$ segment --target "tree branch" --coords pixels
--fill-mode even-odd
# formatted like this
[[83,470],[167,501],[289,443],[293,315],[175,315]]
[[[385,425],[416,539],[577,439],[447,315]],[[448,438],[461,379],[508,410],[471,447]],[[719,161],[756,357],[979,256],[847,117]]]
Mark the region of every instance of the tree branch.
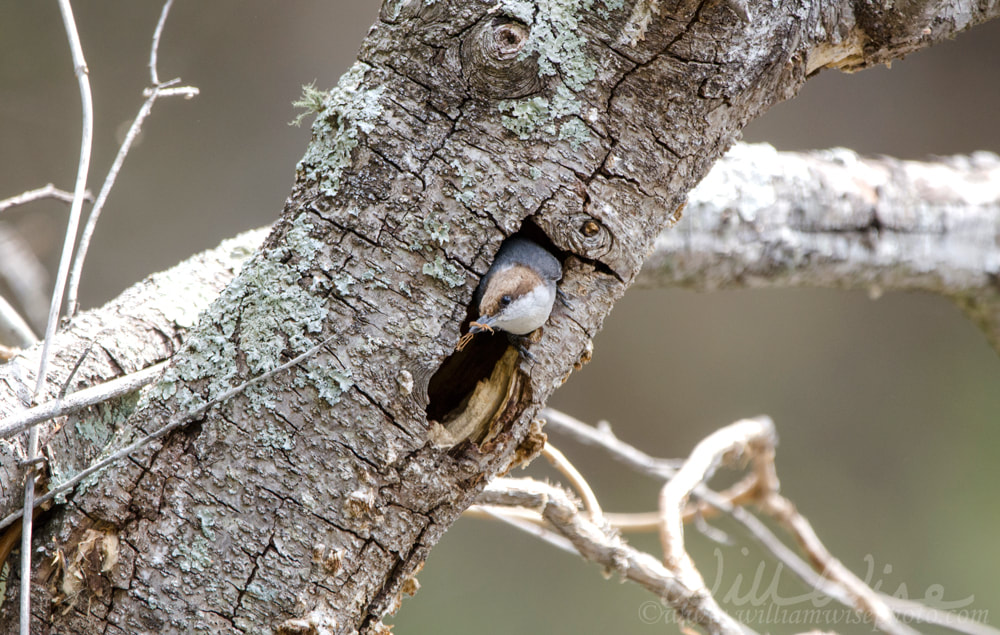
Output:
[[[773,152],[770,148],[742,147],[729,154],[694,193],[681,223],[661,234],[656,251],[639,278],[643,285],[677,285],[704,288],[739,285],[754,286],[809,285],[845,287],[872,284],[864,269],[851,267],[851,259],[870,254],[855,247],[871,239],[872,229],[845,230],[858,222],[858,207],[872,204],[860,195],[856,178],[840,173],[856,163],[846,160],[844,151],[806,155]],[[160,314],[162,302],[203,297],[202,304],[185,308],[186,315],[196,314],[215,290],[230,279],[235,267],[228,257],[234,250],[248,253],[263,239],[265,229],[242,237],[238,247],[231,242],[180,267],[182,271],[159,274],[98,313],[80,316],[84,323],[126,339],[148,333],[158,340],[165,334],[179,342],[190,319],[161,320],[152,333],[143,321],[128,321],[112,327],[110,315]],[[958,193],[979,192],[976,205],[942,204],[936,210],[942,226],[950,226],[950,213],[967,220],[956,236],[931,232],[928,239],[980,242],[982,228],[989,227],[989,198],[981,192],[991,183],[989,161],[977,161],[954,162],[943,165],[908,164],[907,169],[890,171],[896,178],[894,188],[883,190],[878,213],[896,217],[903,216],[898,207],[911,204],[912,198],[887,193],[913,191],[917,185],[903,181],[901,177],[944,171],[946,182],[962,181],[976,185],[979,189],[960,188]],[[853,242],[841,266],[825,266],[822,259],[804,257],[793,260],[788,268],[775,268],[773,259],[782,249],[744,249],[754,241],[736,240],[718,228],[746,224],[742,217],[750,218],[751,226],[776,240],[798,239],[815,249],[826,240]],[[929,290],[936,290],[934,278],[921,270],[915,259],[908,259],[906,250],[885,248],[879,253],[896,255],[901,268],[886,263],[884,275],[876,280],[886,289],[924,285]],[[808,186],[806,200],[849,201],[831,208],[809,207],[797,215],[788,209]],[[650,474],[669,474],[677,464],[640,454],[638,460]],[[77,350],[93,336],[73,328],[60,335],[63,346]],[[977,280],[977,273],[958,264],[941,266],[957,272],[949,280]],[[882,231],[874,237],[888,242],[915,233]],[[180,299],[174,287],[177,279],[184,279],[187,289]],[[747,166],[753,163],[765,176],[758,180]],[[807,169],[816,165],[833,170],[832,174]],[[100,376],[87,372],[79,381],[96,380]],[[596,431],[595,442],[614,435]],[[827,232],[816,230],[819,216]],[[559,419],[547,411],[552,427]],[[765,195],[762,182],[774,189]],[[935,199],[924,199],[925,205],[932,206]],[[203,280],[188,277],[197,271]],[[720,246],[711,248],[713,235]],[[961,251],[948,249],[946,255]]]
[[[662,474],[659,467],[665,460],[651,457],[615,437],[608,429],[598,430],[550,407],[544,412],[547,430],[565,434],[581,443],[598,447],[635,470],[666,481],[661,507],[659,529],[663,532],[666,560],[683,563],[677,573],[679,580],[687,579],[687,588],[702,588],[701,577],[683,546],[681,518],[686,522],[696,517],[693,510],[683,504],[688,494],[693,494],[707,504],[728,515],[746,528],[752,536],[810,587],[873,619],[877,628],[885,632],[907,634],[915,631],[897,619],[896,615],[921,622],[937,624],[959,632],[980,635],[995,635],[1000,632],[990,626],[911,601],[902,601],[870,588],[832,556],[791,502],[779,494],[774,462],[774,425],[765,417],[738,422],[722,429],[700,442],[677,475]],[[745,451],[754,465],[750,476],[757,484],[747,489],[755,494],[738,503],[707,488],[707,480],[718,464],[740,457]],[[810,559],[815,571],[790,549],[760,520],[741,506],[757,501],[764,513],[773,515],[797,540]],[[501,512],[493,511],[495,516],[551,542],[551,538],[544,535],[547,525],[533,525],[533,518],[518,519],[522,508],[514,507]]]
[[[290,372],[273,375],[163,439],[156,452],[108,466],[106,476],[47,519],[44,564],[64,552],[85,563],[89,532],[103,531],[125,548],[112,571],[86,571],[96,591],[83,609],[36,601],[36,617],[55,630],[89,632],[139,624],[147,630],[180,631],[195,623],[222,632],[335,625],[337,632],[374,632],[440,537],[490,480],[517,461],[538,410],[589,350],[605,317],[636,276],[657,235],[686,195],[751,118],[796,90],[819,66],[871,64],[941,39],[998,11],[969,3],[891,7],[783,0],[755,5],[750,24],[730,4],[693,0],[652,4],[641,36],[622,42],[633,7],[613,3],[438,0],[432,3],[388,2],[362,45],[358,61],[333,90],[308,100],[318,116],[284,212],[260,250],[200,317],[160,382],[112,423],[115,434],[140,439],[330,337],[332,345]],[[452,356],[474,291],[504,238],[518,231],[532,236],[563,256],[562,303],[532,345],[532,357]],[[427,439],[435,422],[474,415],[476,435],[444,450]],[[577,525],[569,499],[544,505],[549,522]],[[117,365],[133,371],[137,354],[123,349]],[[716,631],[736,632],[722,617],[707,616]],[[324,565],[315,553],[337,552],[336,563]],[[59,438],[47,451],[59,453],[72,441]],[[639,576],[646,563],[630,563]]]
[[673,228],[661,233],[637,283],[643,286],[678,286],[704,290],[743,287],[821,287],[865,289],[876,295],[893,290],[920,290],[940,294],[954,300],[985,333],[994,348],[1000,351],[1000,259],[995,248],[1000,240],[1000,156],[988,153],[943,158],[935,162],[902,161],[888,158],[869,159],[844,149],[807,153],[777,152],[768,145],[736,145],[692,191],[682,219]]
[[488,484],[477,500],[482,505],[513,506],[535,510],[562,536],[569,540],[581,556],[621,574],[624,578],[638,583],[669,603],[685,619],[702,626],[710,632],[737,635],[754,632],[736,622],[719,607],[703,585],[692,588],[686,585],[676,573],[665,567],[650,555],[636,550],[627,544],[614,532],[595,524],[586,515],[581,514],[576,504],[562,488],[529,479],[501,478]]
[[[68,203],[72,203],[74,199],[72,193],[55,187],[51,182],[40,188],[23,192],[19,194],[0,201],[0,213],[7,209],[39,200],[50,198]],[[88,191],[85,195],[85,200],[92,200]]]

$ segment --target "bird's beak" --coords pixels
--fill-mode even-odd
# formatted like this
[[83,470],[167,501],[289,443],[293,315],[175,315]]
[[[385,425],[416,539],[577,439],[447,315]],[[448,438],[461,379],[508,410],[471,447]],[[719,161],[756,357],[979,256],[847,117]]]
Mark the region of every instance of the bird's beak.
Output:
[[474,321],[470,323],[469,333],[476,334],[484,331],[491,332],[493,331],[492,326],[496,319],[496,316],[481,316]]

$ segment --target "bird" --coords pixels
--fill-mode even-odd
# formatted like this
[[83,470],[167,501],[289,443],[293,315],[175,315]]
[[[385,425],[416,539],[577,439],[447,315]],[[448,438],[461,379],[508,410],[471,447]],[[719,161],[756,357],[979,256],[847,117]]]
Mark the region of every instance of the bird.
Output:
[[469,332],[460,341],[459,350],[478,332],[499,330],[505,332],[521,353],[531,359],[518,336],[528,335],[543,325],[551,313],[557,294],[557,282],[562,278],[562,267],[559,260],[550,252],[536,243],[520,236],[513,236],[503,242],[485,276],[481,279],[473,297],[473,306],[479,317],[470,322]]

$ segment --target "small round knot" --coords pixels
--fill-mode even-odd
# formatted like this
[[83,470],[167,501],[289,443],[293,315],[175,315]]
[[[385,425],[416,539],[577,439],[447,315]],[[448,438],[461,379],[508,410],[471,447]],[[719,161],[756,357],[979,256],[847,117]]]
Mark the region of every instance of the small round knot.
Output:
[[518,54],[524,47],[528,40],[529,31],[526,25],[518,22],[506,22],[495,26],[493,32],[494,40],[496,47],[496,53],[499,58],[510,58]]
[[558,205],[547,205],[540,213],[532,217],[532,221],[541,228],[557,248],[591,260],[601,260],[612,251],[615,241],[612,233],[602,220],[584,212],[571,213],[568,217],[561,211],[556,212]]
[[589,219],[584,222],[580,228],[580,232],[587,238],[591,238],[597,234],[600,230],[600,226],[594,219]]
[[530,28],[524,23],[504,17],[486,17],[475,26],[464,39],[461,46],[462,72],[473,92],[483,97],[495,99],[514,99],[523,97],[539,91],[541,87],[536,56],[523,54],[530,38]]

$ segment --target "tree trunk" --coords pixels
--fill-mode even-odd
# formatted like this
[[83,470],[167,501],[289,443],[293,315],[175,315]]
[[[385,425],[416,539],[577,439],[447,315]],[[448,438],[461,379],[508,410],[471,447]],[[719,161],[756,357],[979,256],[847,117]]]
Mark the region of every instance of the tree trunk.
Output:
[[[180,428],[89,480],[39,524],[33,632],[371,632],[396,605],[431,548],[488,480],[532,452],[531,421],[554,389],[586,358],[603,319],[636,276],[662,227],[675,218],[687,194],[751,119],[774,102],[792,96],[808,75],[824,67],[855,69],[903,55],[995,15],[998,7],[921,2],[887,5],[782,1],[750,6],[724,2],[590,1],[408,2],[389,0],[363,46],[358,61],[329,95],[310,94],[316,111],[315,132],[282,215],[265,243],[207,309],[180,349],[168,323],[187,319],[166,309],[141,322],[148,338],[123,340],[110,322],[85,345],[86,315],[66,330],[47,390],[52,397],[71,375],[74,387],[173,355],[170,369],[151,391],[68,425],[44,429],[53,485],[68,478],[82,466],[172,422]],[[563,295],[527,359],[505,351],[505,340],[481,337],[462,355],[453,354],[473,291],[504,237],[518,231],[548,245],[563,263]],[[18,408],[34,367],[31,355],[5,369],[4,414]],[[3,513],[18,506],[16,476],[4,481]],[[472,432],[457,439],[439,430],[454,420],[470,424]],[[16,446],[3,457],[9,475],[23,474]],[[262,379],[204,413],[224,392],[262,375]],[[288,370],[277,367],[320,344],[319,350]],[[2,618],[9,630],[16,617],[9,597]]]

